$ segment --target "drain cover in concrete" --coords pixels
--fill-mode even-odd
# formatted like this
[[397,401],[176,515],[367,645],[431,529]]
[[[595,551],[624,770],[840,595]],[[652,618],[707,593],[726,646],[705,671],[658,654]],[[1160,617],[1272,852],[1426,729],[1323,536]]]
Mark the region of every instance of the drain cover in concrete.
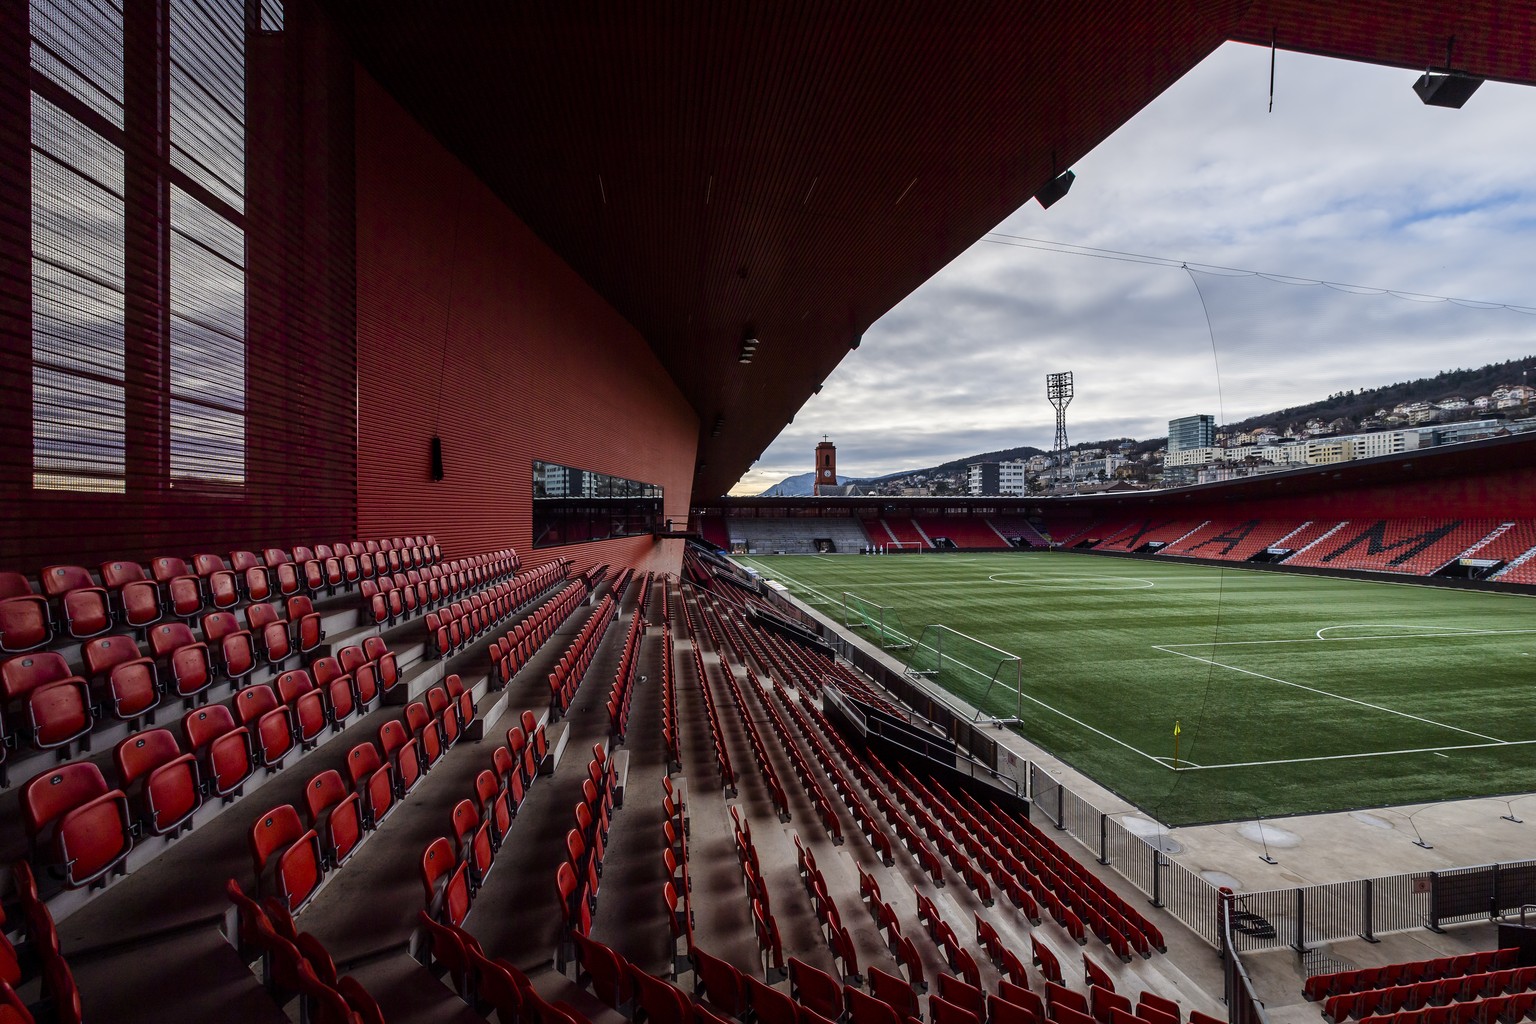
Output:
[[1350,816],[1363,824],[1380,829],[1391,829],[1394,827],[1392,822],[1371,813],[1362,811],[1350,812]]
[[1169,855],[1174,855],[1184,852],[1184,846],[1170,837],[1163,827],[1155,821],[1134,815],[1129,815],[1119,819],[1127,830],[1162,852]]
[[1212,870],[1200,871],[1201,877],[1214,886],[1231,888],[1234,892],[1243,892],[1246,887],[1239,879],[1223,872]]
[[1301,840],[1297,834],[1270,824],[1262,824],[1254,822],[1241,825],[1238,829],[1239,835],[1256,844],[1266,844],[1271,848],[1293,848],[1300,845]]

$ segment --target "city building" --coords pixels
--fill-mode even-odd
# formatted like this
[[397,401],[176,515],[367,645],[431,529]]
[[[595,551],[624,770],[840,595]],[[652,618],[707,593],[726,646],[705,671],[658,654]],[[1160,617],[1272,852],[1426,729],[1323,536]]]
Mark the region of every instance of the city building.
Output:
[[1214,447],[1215,443],[1214,416],[1207,414],[1198,414],[1169,421],[1168,450],[1170,454],[1190,449]]

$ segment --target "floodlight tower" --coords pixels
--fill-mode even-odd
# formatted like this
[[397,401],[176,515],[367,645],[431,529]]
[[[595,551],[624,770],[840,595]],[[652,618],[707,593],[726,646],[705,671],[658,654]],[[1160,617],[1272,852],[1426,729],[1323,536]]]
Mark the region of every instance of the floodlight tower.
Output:
[[1067,371],[1048,374],[1046,378],[1048,399],[1056,411],[1056,427],[1053,452],[1056,463],[1056,477],[1059,481],[1061,468],[1067,457],[1067,448],[1066,409],[1074,395],[1073,372]]

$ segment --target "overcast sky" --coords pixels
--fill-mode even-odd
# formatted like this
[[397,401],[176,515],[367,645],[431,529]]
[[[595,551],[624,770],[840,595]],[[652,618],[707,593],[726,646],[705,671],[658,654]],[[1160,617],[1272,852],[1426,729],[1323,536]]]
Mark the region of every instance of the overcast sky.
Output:
[[877,322],[732,492],[751,493],[812,468],[814,445],[824,432],[837,444],[840,473],[869,477],[1018,445],[1051,446],[1055,417],[1043,394],[1046,372],[1073,370],[1077,394],[1067,413],[1071,440],[1162,436],[1171,417],[1210,412],[1222,422],[1325,397],[1335,391],[1374,386],[1536,353],[1536,315],[1427,302],[1042,251],[1032,238],[1327,281],[1521,305],[1536,311],[1536,89],[1487,82],[1461,111],[1424,107],[1411,90],[1416,73],[1280,52],[1273,113],[1268,113],[1269,50],[1228,43],[1073,167],[1078,176],[1071,193],[1047,212],[1032,200]]

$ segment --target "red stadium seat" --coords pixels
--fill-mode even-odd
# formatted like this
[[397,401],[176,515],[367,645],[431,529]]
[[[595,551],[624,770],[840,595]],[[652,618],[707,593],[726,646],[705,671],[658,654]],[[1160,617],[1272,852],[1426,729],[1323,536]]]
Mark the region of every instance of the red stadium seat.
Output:
[[154,835],[173,834],[190,824],[192,816],[202,804],[201,778],[195,757],[182,751],[172,733],[166,729],[152,729],[127,737],[114,748],[114,763],[123,788],[131,791],[137,783],[143,782],[137,801],[141,809],[139,817],[148,833]]
[[283,906],[291,913],[296,912],[312,898],[322,878],[324,867],[323,854],[317,832],[304,827],[293,805],[282,805],[261,816],[252,824],[249,834],[249,843],[258,883],[258,892],[267,888],[267,868],[276,862],[271,883]]
[[150,630],[149,637],[154,657],[168,667],[176,696],[189,701],[206,691],[214,682],[214,672],[207,645],[196,640],[186,623],[168,623],[156,626]]
[[136,641],[131,636],[117,635],[93,639],[81,646],[88,673],[91,677],[104,680],[113,715],[120,720],[132,721],[144,716],[159,705],[161,697],[157,672],[153,660],[141,655]]
[[87,570],[80,566],[64,565],[52,565],[44,568],[39,575],[44,594],[58,602],[66,631],[75,639],[85,639],[109,632],[114,624],[107,590],[97,585]]
[[236,701],[242,724],[251,730],[256,763],[270,772],[278,770],[297,745],[296,730],[291,708],[280,704],[271,687],[265,684],[258,684],[237,694]]
[[109,790],[100,770],[93,762],[74,762],[36,776],[26,783],[21,792],[23,824],[35,851],[47,851],[46,861],[55,865],[69,888],[78,888],[101,880],[126,858],[132,847],[132,823],[125,793],[120,790]]
[[0,664],[0,692],[7,708],[24,706],[28,725],[26,731],[27,743],[39,749],[52,749],[65,746],[89,733],[92,728],[91,696],[85,680],[73,674],[64,658],[55,652],[38,652],[11,658]]
[[47,601],[44,597],[37,595],[23,595],[0,600],[0,653],[19,653],[37,650],[53,642],[55,629]]
[[255,765],[251,750],[251,740],[248,730],[237,725],[229,708],[220,703],[187,712],[183,717],[182,725],[188,748],[200,758],[211,794],[229,799],[238,794],[253,773]]
[[358,794],[348,790],[338,771],[331,769],[314,776],[305,787],[305,803],[311,825],[320,836],[327,868],[339,867],[347,861],[361,841],[364,828],[363,805]]

